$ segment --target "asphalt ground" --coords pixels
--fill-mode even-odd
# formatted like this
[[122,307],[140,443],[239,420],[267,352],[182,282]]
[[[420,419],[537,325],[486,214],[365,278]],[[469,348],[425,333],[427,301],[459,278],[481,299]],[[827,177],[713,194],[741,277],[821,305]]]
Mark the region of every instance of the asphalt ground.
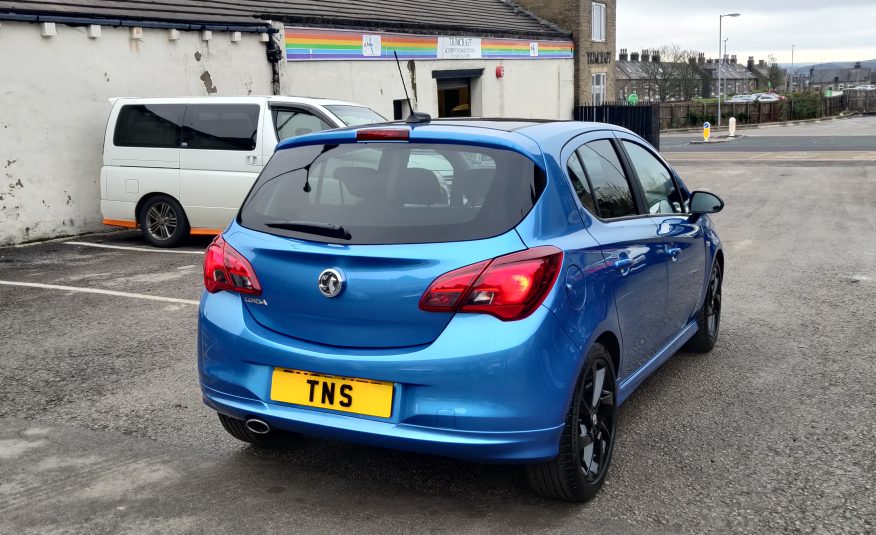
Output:
[[[865,116],[846,119],[830,120],[807,124],[765,125],[758,128],[737,129],[737,135],[745,136],[735,141],[717,144],[691,144],[690,141],[702,141],[703,137],[700,132],[694,132],[665,134],[661,135],[660,148],[664,153],[687,152],[709,152],[713,151],[732,152],[813,152],[876,151],[876,116]],[[726,135],[726,129],[722,129],[720,135]]]
[[710,162],[676,166],[691,187],[720,193],[728,207],[714,218],[727,251],[722,330],[717,348],[708,355],[677,354],[620,408],[619,434],[610,473],[601,494],[585,505],[548,502],[531,493],[519,468],[483,465],[307,438],[278,451],[264,451],[239,443],[224,432],[214,414],[201,403],[197,382],[195,340],[203,238],[174,253],[149,249],[133,231],[0,250],[0,282],[0,303],[0,533],[305,533],[320,532],[589,533],[872,533],[876,528],[876,233],[876,163],[762,164]]

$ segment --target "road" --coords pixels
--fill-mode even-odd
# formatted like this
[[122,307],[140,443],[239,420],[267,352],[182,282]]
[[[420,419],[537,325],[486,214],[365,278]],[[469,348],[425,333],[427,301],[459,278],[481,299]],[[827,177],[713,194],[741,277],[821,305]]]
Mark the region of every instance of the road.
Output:
[[487,466],[307,438],[279,451],[262,451],[233,440],[199,398],[195,357],[196,304],[199,297],[202,239],[174,253],[148,249],[135,233],[125,232],[0,250],[0,412],[0,533],[308,533],[321,532],[588,533],[872,533],[876,528],[876,326],[876,164],[741,162],[680,163],[678,170],[692,187],[722,194],[728,207],[715,217],[727,254],[722,333],[716,349],[708,355],[677,354],[620,408],[620,429],[611,471],[601,494],[585,506],[548,502],[532,494],[517,467]]
[[759,128],[741,129],[736,132],[745,137],[735,141],[717,144],[691,144],[690,141],[702,141],[701,133],[663,134],[660,141],[661,151],[665,153],[684,152],[773,152],[876,151],[876,115],[838,120],[831,120],[808,124],[784,126],[766,126]]

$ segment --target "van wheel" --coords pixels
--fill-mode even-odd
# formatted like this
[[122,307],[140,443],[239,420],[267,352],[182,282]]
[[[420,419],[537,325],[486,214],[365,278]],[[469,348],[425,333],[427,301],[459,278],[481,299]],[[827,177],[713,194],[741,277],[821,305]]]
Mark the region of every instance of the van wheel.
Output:
[[567,414],[564,428],[560,440],[558,456],[553,461],[527,466],[527,474],[531,487],[540,495],[554,499],[573,502],[585,502],[595,496],[603,484],[609,467],[613,451],[617,418],[616,387],[616,378],[611,356],[604,346],[596,343],[588,354],[586,365],[580,376]]
[[190,228],[182,207],[174,198],[164,195],[159,195],[151,198],[144,203],[139,214],[139,220],[142,233],[146,240],[156,247],[176,247],[189,234]]

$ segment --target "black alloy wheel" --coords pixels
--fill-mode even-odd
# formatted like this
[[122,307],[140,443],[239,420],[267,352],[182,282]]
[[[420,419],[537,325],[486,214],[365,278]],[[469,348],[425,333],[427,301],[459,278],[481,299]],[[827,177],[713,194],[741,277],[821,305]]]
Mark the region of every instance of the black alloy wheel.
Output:
[[617,416],[617,394],[616,377],[610,353],[601,345],[595,345],[588,355],[587,364],[580,376],[566,419],[566,423],[561,437],[558,457],[550,462],[527,466],[527,474],[530,484],[537,493],[550,498],[574,502],[585,502],[597,494],[605,479],[610,463],[614,445]]
[[139,215],[139,221],[142,233],[145,239],[153,245],[160,247],[173,247],[179,244],[188,234],[190,230],[188,222],[182,207],[175,199],[165,195],[158,195],[147,200],[141,208]]
[[722,272],[721,265],[715,260],[712,270],[703,303],[697,315],[698,331],[687,343],[682,350],[697,353],[706,353],[712,350],[716,344],[720,331],[722,296]]

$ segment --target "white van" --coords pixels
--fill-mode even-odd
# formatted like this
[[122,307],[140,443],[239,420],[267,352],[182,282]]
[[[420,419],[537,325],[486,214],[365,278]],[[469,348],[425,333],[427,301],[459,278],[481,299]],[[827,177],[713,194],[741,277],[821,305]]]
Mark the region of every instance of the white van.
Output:
[[128,228],[140,228],[145,238],[155,246],[174,247],[189,234],[208,235],[220,233],[236,214],[242,201],[280,140],[316,131],[386,121],[383,117],[367,107],[347,102],[313,98],[248,96],[234,97],[128,98],[111,99],[113,106],[106,131],[101,178],[101,208],[104,224]]

